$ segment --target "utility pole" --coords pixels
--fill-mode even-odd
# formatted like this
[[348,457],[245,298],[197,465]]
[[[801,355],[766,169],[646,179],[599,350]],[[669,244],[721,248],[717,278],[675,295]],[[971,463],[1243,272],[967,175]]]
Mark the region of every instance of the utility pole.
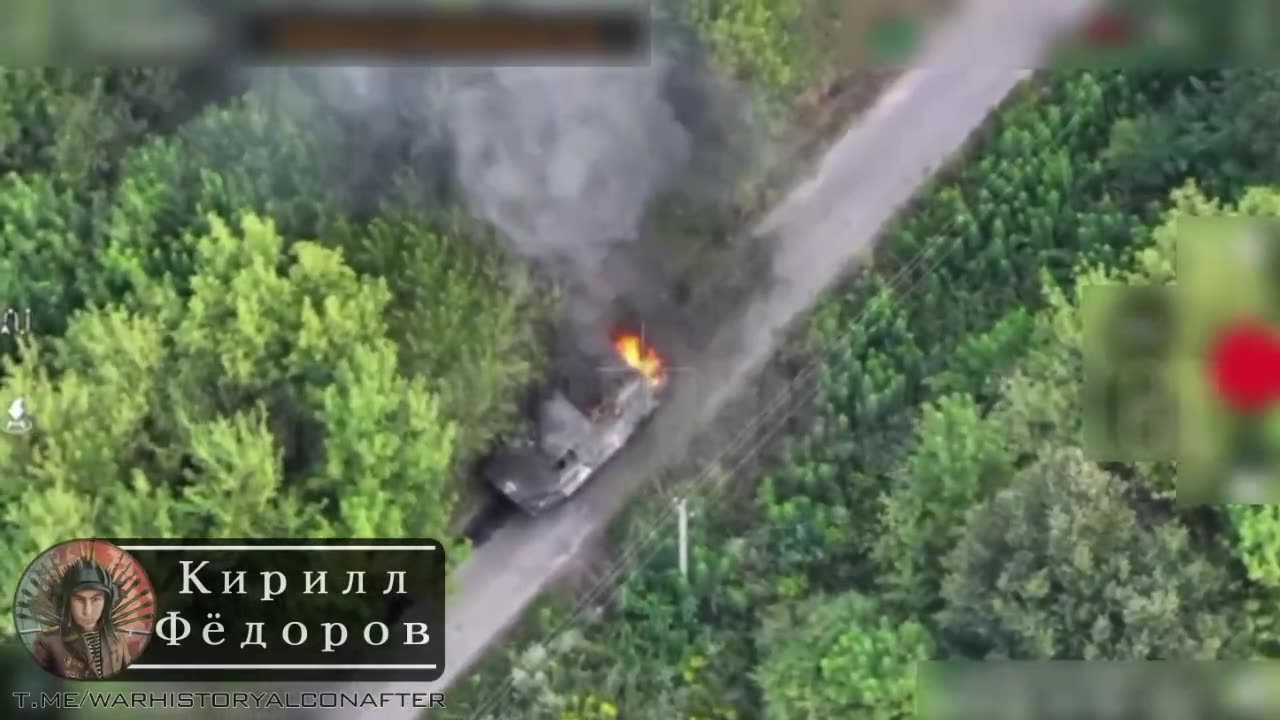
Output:
[[679,514],[678,530],[679,540],[679,567],[682,577],[687,579],[688,573],[688,522],[687,499],[682,498],[677,501],[677,506]]

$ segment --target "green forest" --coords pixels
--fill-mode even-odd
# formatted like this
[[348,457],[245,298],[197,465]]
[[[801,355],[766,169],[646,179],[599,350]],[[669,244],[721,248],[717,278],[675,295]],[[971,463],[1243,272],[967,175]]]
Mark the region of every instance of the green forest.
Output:
[[815,312],[799,339],[820,377],[805,429],[782,440],[766,474],[735,478],[733,494],[692,488],[689,578],[678,572],[674,532],[655,525],[669,499],[656,497],[627,516],[618,547],[645,547],[599,620],[587,620],[571,602],[548,600],[514,646],[496,651],[466,686],[464,717],[584,720],[907,718],[915,711],[915,662],[928,659],[1231,659],[1275,656],[1280,516],[1269,506],[1178,507],[1173,500],[1174,462],[1099,463],[1081,449],[1082,288],[1102,283],[1167,284],[1174,282],[1174,243],[1184,218],[1280,213],[1280,167],[1273,119],[1280,108],[1280,73],[1234,70],[1208,73],[1056,72],[1037,78],[994,120],[974,149],[897,221],[878,248],[873,268],[859,274]]

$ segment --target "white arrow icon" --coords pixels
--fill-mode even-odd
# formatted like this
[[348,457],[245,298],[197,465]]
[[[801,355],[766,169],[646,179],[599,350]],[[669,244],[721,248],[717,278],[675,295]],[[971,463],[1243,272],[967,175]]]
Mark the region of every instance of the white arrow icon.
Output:
[[9,434],[27,434],[31,429],[32,423],[30,418],[27,414],[26,405],[24,399],[20,397],[11,403],[8,410],[9,420],[5,429]]

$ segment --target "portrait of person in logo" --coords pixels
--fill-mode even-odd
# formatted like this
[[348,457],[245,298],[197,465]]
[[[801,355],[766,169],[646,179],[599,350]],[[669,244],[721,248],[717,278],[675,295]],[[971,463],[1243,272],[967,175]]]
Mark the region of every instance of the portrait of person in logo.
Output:
[[77,540],[54,547],[43,554],[24,573],[15,601],[15,623],[25,644],[37,663],[47,671],[67,679],[78,680],[109,679],[127,668],[144,650],[153,632],[155,613],[153,588],[145,571],[135,559],[122,549],[102,540]]

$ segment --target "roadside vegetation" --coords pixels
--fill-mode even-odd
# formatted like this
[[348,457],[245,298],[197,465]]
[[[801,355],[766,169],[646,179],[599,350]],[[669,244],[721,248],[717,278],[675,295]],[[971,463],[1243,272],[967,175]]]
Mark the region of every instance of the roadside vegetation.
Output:
[[929,28],[951,8],[951,0],[725,0],[695,0],[661,3],[660,8],[694,28],[723,74],[753,87],[759,100],[776,114],[797,110],[795,103],[803,93],[820,92],[843,77],[865,73],[870,69],[904,63]]
[[1280,206],[1273,117],[1280,94],[1280,73],[1231,71],[1192,76],[1154,73],[1063,73],[1040,78],[999,115],[973,151],[893,225],[870,267],[816,311],[798,343],[820,372],[804,428],[779,443],[765,473],[731,478],[732,493],[687,487],[693,511],[688,579],[678,573],[674,531],[655,525],[670,499],[654,497],[617,531],[628,573],[596,620],[557,600],[533,614],[539,622],[454,693],[468,705],[457,716],[524,720],[906,718],[913,712],[912,662],[930,658],[1116,659],[1245,658],[1275,652],[1277,515],[1263,507],[1178,508],[1171,502],[1172,463],[1098,464],[1081,450],[1079,288],[1103,280],[1166,283],[1173,279],[1172,235],[1180,217],[1229,213],[1275,216]]
[[[751,226],[810,170],[832,140],[840,136],[900,70],[912,50],[948,15],[954,0],[664,0],[656,5],[658,20],[678,45],[685,78],[694,78],[709,101],[692,127],[711,126],[716,130],[697,142],[691,170],[672,192],[658,198],[647,219],[642,245],[648,248],[652,263],[676,279],[676,298],[693,308],[690,315],[715,316],[717,307],[736,304],[734,285],[751,282],[754,246],[743,237]],[[726,273],[740,276],[740,280],[725,279]]]

